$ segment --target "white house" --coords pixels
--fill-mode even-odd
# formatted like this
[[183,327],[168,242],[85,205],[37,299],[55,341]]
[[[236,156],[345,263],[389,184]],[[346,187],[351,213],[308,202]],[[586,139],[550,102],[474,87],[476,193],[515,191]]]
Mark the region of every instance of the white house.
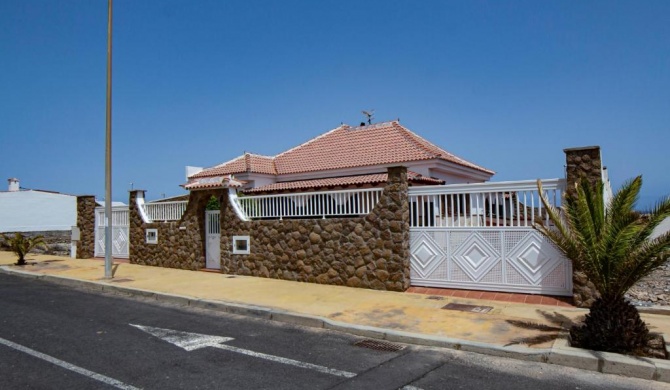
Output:
[[216,166],[208,168],[186,167],[187,181],[183,188],[189,190],[217,188],[232,175],[243,184],[243,191],[247,193],[273,193],[291,191],[361,187],[377,187],[385,185],[387,168],[400,165],[407,167],[410,185],[476,183],[488,181],[494,175],[494,171],[481,167],[439,147],[406,128],[396,121],[352,127],[345,124],[275,156],[264,156],[248,153]]
[[72,226],[76,225],[77,209],[77,196],[48,191],[20,189],[19,180],[15,178],[10,178],[8,191],[0,191],[0,232],[19,232],[56,231],[71,230]]

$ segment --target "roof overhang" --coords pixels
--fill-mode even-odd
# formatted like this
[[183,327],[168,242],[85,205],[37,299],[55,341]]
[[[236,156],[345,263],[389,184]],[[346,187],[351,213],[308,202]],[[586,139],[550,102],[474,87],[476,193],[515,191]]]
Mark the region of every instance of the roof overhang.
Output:
[[181,186],[187,190],[202,190],[222,188],[238,188],[243,186],[246,182],[235,179],[232,175],[221,175],[223,176],[218,176],[194,178],[189,179],[189,182]]

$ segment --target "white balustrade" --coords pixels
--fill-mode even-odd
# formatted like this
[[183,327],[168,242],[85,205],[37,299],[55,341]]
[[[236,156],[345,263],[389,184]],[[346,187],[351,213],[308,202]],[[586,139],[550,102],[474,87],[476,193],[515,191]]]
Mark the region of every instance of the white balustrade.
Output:
[[299,193],[287,194],[265,195],[237,197],[235,201],[244,212],[249,219],[314,218],[339,217],[357,216],[369,214],[378,202],[382,192],[382,188],[363,189]]
[[[409,192],[410,216],[410,227],[532,227],[536,219],[540,218],[548,222],[548,215],[541,202],[535,180],[527,181],[463,184],[432,186],[410,187]],[[561,179],[542,180],[543,188],[549,201],[556,207],[560,206],[561,196],[565,189],[565,180]]]
[[186,209],[188,201],[172,201],[170,202],[166,202],[144,203],[143,207],[148,219],[152,222],[171,221],[180,220]]
[[[127,206],[120,207],[112,207],[112,226],[129,226],[129,210]],[[105,227],[106,225],[105,211],[104,207],[96,207],[96,223],[97,227]]]

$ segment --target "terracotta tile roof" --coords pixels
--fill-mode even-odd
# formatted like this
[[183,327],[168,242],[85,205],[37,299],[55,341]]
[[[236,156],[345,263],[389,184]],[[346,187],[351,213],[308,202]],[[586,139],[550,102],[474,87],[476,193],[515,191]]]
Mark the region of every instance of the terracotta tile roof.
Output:
[[192,178],[216,176],[241,173],[248,172],[270,174],[274,175],[277,174],[274,164],[273,157],[254,154],[246,153],[234,159],[210,168],[208,168],[192,176]]
[[[387,173],[352,176],[316,179],[276,183],[251,189],[245,190],[244,193],[256,193],[273,192],[291,190],[299,190],[325,188],[340,187],[344,187],[354,185],[373,184],[386,183],[388,179]],[[435,185],[444,184],[444,181],[423,176],[414,172],[408,171],[408,181],[415,183],[420,183],[428,185]]]
[[369,166],[401,163],[415,161],[439,159],[451,162],[490,174],[494,172],[458,157],[429,142],[401,125],[396,120],[366,126],[354,127],[343,125],[274,157],[264,156],[247,153],[230,161],[204,170],[191,177],[203,177],[246,172],[263,173],[277,175]]
[[367,126],[351,127],[344,125],[311,140],[297,147],[276,156],[274,160],[278,174],[297,173],[384,164],[388,164],[435,159],[441,159],[488,173],[493,174],[494,172],[464,160],[436,146],[402,126],[396,120]]
[[243,186],[246,182],[237,180],[231,175],[227,175],[223,176],[211,176],[199,178],[190,177],[188,182],[182,186],[188,190],[206,189],[215,188],[224,188],[231,187],[238,188]]

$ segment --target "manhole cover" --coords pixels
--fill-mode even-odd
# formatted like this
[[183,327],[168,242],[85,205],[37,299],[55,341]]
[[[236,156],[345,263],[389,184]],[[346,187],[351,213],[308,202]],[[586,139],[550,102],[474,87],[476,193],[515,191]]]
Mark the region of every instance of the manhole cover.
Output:
[[405,348],[405,346],[392,343],[384,341],[368,339],[364,339],[353,344],[356,346],[362,347],[370,349],[382,351],[393,352],[399,351]]
[[481,306],[465,304],[451,303],[446,305],[441,309],[456,310],[468,312],[479,313],[487,313],[493,309],[493,307],[487,306]]

